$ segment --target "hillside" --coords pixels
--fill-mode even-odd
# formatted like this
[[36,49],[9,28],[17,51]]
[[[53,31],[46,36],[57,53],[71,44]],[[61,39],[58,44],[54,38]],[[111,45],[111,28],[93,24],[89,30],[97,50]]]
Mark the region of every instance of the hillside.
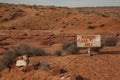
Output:
[[[32,46],[31,50],[35,48],[32,47],[39,48],[37,49],[42,48],[46,53],[45,55],[41,56],[34,57],[30,57],[30,65],[40,61],[43,61],[44,65],[49,64],[50,66],[50,70],[45,71],[40,69],[37,69],[37,70],[30,66],[25,67],[25,71],[23,71],[24,67],[20,67],[20,68],[15,66],[15,63],[10,66],[10,70],[9,68],[7,68],[0,72],[0,80],[119,80],[120,78],[120,44],[120,7],[94,7],[72,8],[63,7],[47,6],[40,6],[32,5],[34,6],[26,5],[19,5],[3,3],[0,3],[0,58],[4,55],[6,51],[13,49],[22,44],[26,44],[27,45]],[[79,34],[97,34],[102,36],[102,40],[104,40],[109,37],[118,37],[118,42],[116,46],[105,46],[102,50],[101,48],[100,53],[99,53],[92,51],[93,56],[91,56],[91,57],[87,55],[87,49],[85,48],[81,49],[73,55],[68,53],[64,51],[63,52],[61,57],[57,51],[62,50],[62,45],[68,42],[72,41],[76,41],[76,35],[78,35]],[[0,64],[0,70],[3,65]],[[25,51],[20,51],[23,52]]]
[[95,31],[97,30],[110,32],[111,31],[119,31],[120,29],[120,7],[116,7],[96,8],[71,8],[63,7],[45,6],[34,6],[18,5],[2,4],[1,2],[0,7],[0,28],[6,30],[13,30],[13,29],[17,30],[22,29],[39,30],[75,30],[81,31],[83,30],[87,30],[90,25],[94,27],[95,27]]

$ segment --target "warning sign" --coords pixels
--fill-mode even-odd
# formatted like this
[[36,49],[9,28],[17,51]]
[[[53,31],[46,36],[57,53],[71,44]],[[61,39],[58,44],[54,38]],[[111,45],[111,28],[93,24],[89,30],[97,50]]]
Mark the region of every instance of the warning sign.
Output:
[[101,36],[99,35],[77,35],[77,47],[100,47],[101,45]]

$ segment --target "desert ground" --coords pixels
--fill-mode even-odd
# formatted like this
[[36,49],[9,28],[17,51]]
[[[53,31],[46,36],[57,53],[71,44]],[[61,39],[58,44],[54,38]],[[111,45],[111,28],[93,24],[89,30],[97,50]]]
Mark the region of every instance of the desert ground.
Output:
[[[19,5],[3,3],[0,3],[0,56],[4,55],[5,51],[12,49],[22,44],[30,45],[31,46],[44,49],[47,54],[48,55],[32,57],[29,58],[30,62],[30,64],[33,64],[39,61],[43,61],[45,63],[50,65],[50,69],[49,70],[45,70],[37,69],[37,70],[30,66],[27,67],[26,71],[23,71],[23,67],[16,67],[14,63],[10,69],[6,68],[0,72],[0,80],[120,80],[120,26],[120,8],[119,6],[115,7],[93,7],[71,8],[66,7],[44,6],[40,6],[32,5],[34,6],[26,5]],[[102,40],[103,40],[108,37],[114,37],[117,35],[118,39],[117,44],[116,46],[105,46],[105,47],[101,49],[99,53],[97,52],[92,51],[90,52],[94,55],[92,56],[88,56],[87,53],[87,49],[80,49],[78,53],[70,54],[64,51],[62,55],[57,57],[54,53],[54,52],[62,49],[61,45],[66,42],[72,41],[76,41],[76,36],[79,34],[97,34],[102,36]],[[83,78],[78,78],[81,77]]]

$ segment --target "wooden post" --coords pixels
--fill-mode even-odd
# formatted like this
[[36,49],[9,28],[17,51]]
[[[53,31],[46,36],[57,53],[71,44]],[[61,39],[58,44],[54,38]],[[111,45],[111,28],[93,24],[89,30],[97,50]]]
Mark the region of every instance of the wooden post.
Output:
[[91,51],[90,53],[91,49],[89,46],[88,51],[88,55],[91,56]]

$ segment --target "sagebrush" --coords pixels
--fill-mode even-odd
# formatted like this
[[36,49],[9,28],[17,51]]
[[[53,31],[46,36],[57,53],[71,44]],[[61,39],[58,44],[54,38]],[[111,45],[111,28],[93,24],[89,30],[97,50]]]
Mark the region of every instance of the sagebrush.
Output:
[[63,50],[69,53],[70,54],[74,54],[79,51],[80,48],[77,47],[77,43],[74,41],[69,42],[63,43],[62,47],[62,51]]
[[45,55],[45,51],[41,48],[38,48],[32,47],[28,45],[21,45],[11,50],[8,50],[4,52],[4,53],[0,58],[0,71],[1,71],[6,68],[11,68],[12,64],[14,64],[16,61],[16,59],[18,56],[27,55],[30,57],[35,56],[40,56]]

